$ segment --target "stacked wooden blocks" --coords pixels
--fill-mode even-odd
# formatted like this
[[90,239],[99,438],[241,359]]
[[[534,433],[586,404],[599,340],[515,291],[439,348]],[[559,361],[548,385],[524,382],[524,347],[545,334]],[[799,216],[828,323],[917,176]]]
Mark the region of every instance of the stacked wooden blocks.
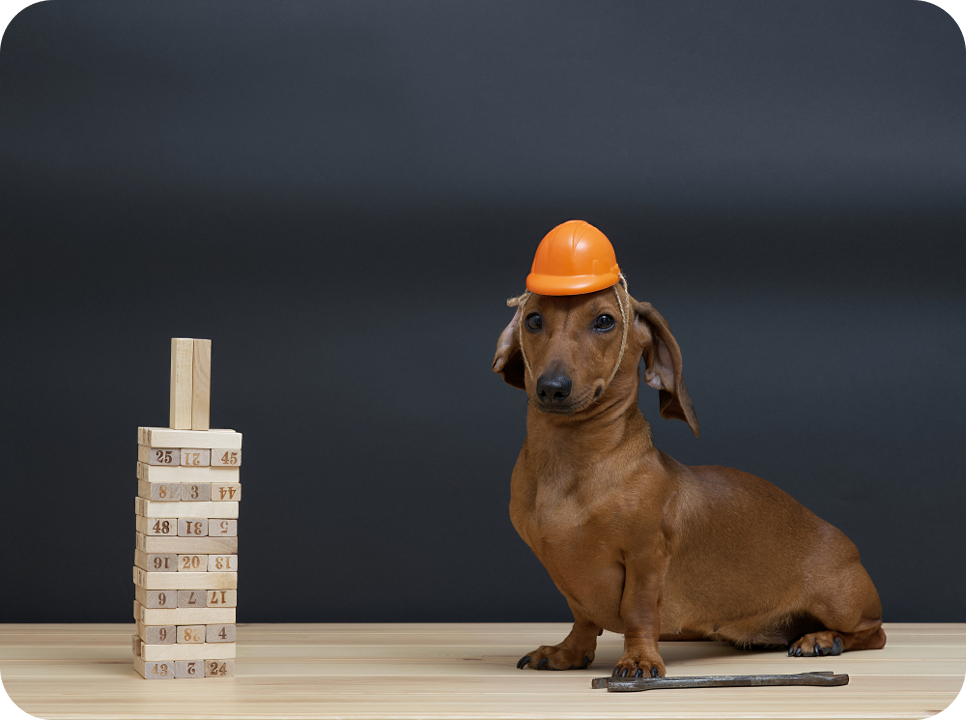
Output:
[[234,672],[238,556],[237,522],[241,492],[239,477],[242,435],[232,430],[208,429],[211,341],[177,338],[172,340],[171,405],[170,428],[138,427],[137,495],[135,502],[137,532],[133,577],[135,585],[134,617],[138,628],[133,638],[134,668],[145,679],[198,678],[232,676]]

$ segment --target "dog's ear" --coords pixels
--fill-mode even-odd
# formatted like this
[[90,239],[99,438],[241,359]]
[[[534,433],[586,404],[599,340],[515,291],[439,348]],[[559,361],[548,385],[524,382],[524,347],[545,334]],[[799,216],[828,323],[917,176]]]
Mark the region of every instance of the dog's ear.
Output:
[[492,371],[501,373],[505,382],[510,385],[521,389],[525,389],[524,373],[525,369],[519,342],[518,326],[520,321],[521,309],[518,305],[514,317],[500,335],[492,365]]
[[691,401],[682,374],[682,359],[679,346],[662,315],[649,303],[631,299],[635,315],[635,330],[645,336],[642,357],[645,364],[644,379],[649,386],[659,390],[660,412],[663,417],[679,419],[687,422],[695,436],[699,436],[699,428]]

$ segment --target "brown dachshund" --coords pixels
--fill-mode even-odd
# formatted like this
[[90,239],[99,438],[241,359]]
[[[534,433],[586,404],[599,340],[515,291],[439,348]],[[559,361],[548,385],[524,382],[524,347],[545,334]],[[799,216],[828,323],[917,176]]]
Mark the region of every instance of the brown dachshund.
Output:
[[744,472],[719,466],[686,467],[653,447],[649,424],[638,410],[639,363],[643,358],[645,383],[659,391],[661,416],[685,420],[697,437],[698,425],[683,378],[680,348],[663,317],[648,303],[635,301],[620,284],[587,295],[549,296],[528,293],[513,301],[517,312],[500,337],[492,367],[509,384],[528,392],[527,435],[512,474],[510,513],[515,528],[545,566],[576,618],[571,632],[559,645],[537,647],[520,660],[517,667],[562,670],[587,667],[594,660],[597,636],[605,629],[624,635],[624,650],[612,674],[622,676],[665,676],[658,640],[719,639],[740,647],[787,646],[789,656],[837,655],[844,651],[884,647],[880,599],[852,541],[769,482]]

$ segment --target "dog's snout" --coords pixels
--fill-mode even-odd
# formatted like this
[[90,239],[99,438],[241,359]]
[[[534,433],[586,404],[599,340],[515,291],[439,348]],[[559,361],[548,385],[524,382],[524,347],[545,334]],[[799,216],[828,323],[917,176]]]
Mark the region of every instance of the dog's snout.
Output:
[[563,403],[570,395],[572,390],[572,381],[567,375],[561,374],[544,374],[539,377],[537,383],[537,395],[540,401],[553,404]]

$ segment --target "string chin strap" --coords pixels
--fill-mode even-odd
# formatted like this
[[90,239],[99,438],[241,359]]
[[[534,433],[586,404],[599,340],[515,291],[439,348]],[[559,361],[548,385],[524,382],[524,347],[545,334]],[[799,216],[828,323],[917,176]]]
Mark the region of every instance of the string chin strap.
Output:
[[[628,308],[630,304],[626,277],[622,272],[619,276],[619,282],[613,286],[615,294],[620,311],[623,325],[621,342],[618,357],[611,373],[605,385],[604,390],[609,386],[616,374],[621,364],[626,349],[629,332],[629,319]],[[531,367],[525,353],[522,340],[522,328],[525,321],[525,307],[532,294],[529,290],[521,295],[507,300],[507,306],[512,307],[518,307],[520,318],[517,328],[517,338],[524,364],[532,383],[534,379]]]

